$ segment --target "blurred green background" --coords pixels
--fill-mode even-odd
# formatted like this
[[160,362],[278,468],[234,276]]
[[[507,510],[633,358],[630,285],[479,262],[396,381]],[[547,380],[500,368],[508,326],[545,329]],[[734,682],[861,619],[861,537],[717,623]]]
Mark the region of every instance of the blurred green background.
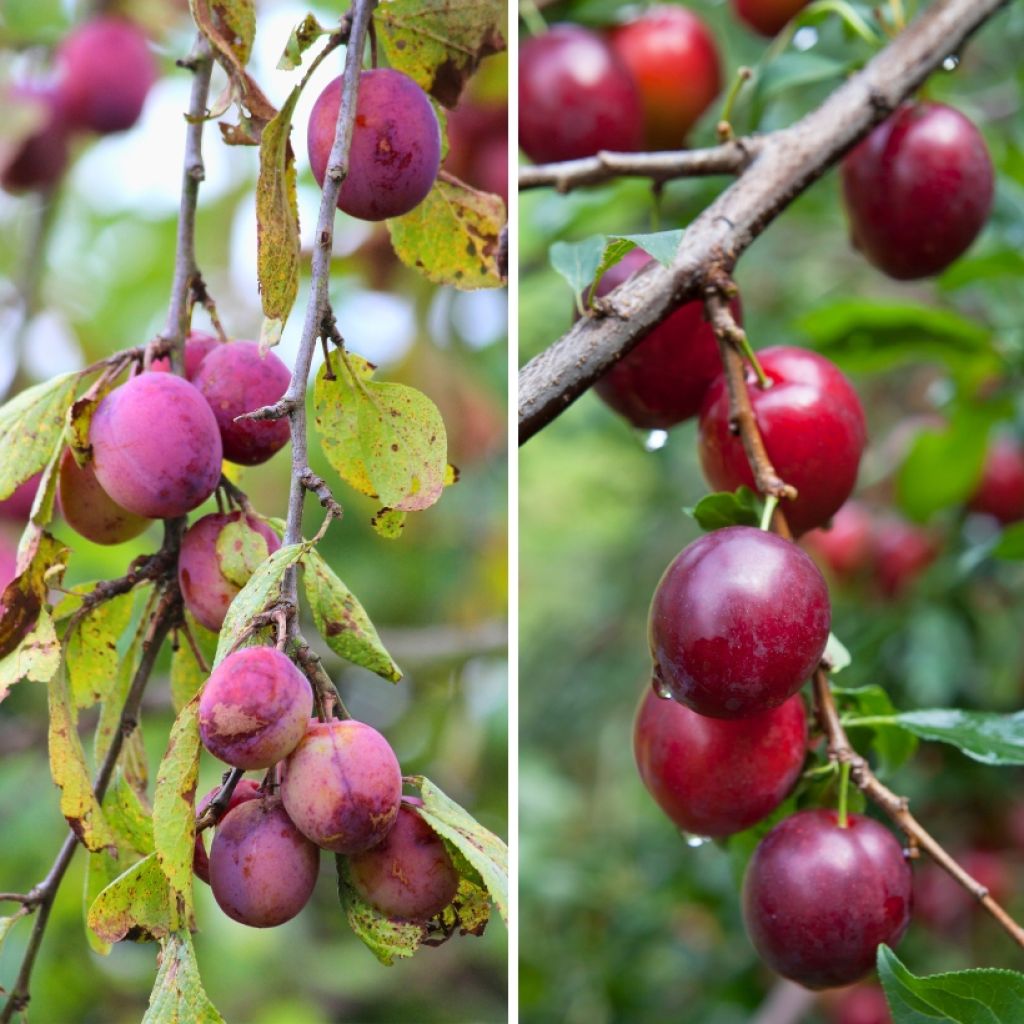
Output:
[[[497,835],[507,838],[507,672],[506,297],[504,292],[464,293],[433,287],[393,259],[385,228],[338,216],[331,290],[339,324],[351,348],[381,366],[380,376],[416,385],[439,404],[449,429],[449,456],[462,476],[435,508],[412,516],[399,541],[381,540],[369,526],[374,504],[342,486],[311,440],[314,469],[330,482],[347,513],[332,527],[319,549],[364,605],[406,675],[397,687],[334,659],[327,662],[352,713],[385,732],[408,774],[425,773]],[[163,327],[171,283],[189,75],[172,64],[192,46],[187,3],[146,0],[126,7],[152,33],[164,73],[150,95],[140,124],[125,134],[79,143],[66,181],[59,193],[39,279],[39,303],[26,320],[19,305],[26,258],[40,214],[38,198],[0,196],[0,389],[9,394],[57,372],[75,369],[120,348],[144,343]],[[310,906],[287,926],[267,931],[248,930],[223,916],[205,886],[198,886],[196,951],[206,989],[226,1020],[238,1024],[317,1024],[336,1021],[487,1022],[506,1019],[507,933],[496,914],[482,939],[458,938],[387,969],[349,932],[336,896],[333,863],[324,857],[321,882]],[[40,1024],[135,1022],[142,1017],[155,972],[155,946],[123,944],[105,959],[88,951],[82,903],[84,857],[77,857],[60,892],[35,972],[30,1017]],[[42,878],[66,833],[46,762],[45,689],[25,682],[0,706],[0,889],[24,891]],[[229,336],[255,339],[262,321],[255,277],[255,149],[224,147],[213,124],[204,133],[207,179],[200,192],[197,257]],[[47,72],[50,47],[87,11],[56,0],[0,2],[0,80]],[[260,3],[252,71],[273,102],[282,103],[294,78],[274,68],[289,33],[311,8],[301,3]],[[115,549],[92,546],[58,523],[55,532],[73,548],[67,582],[117,577],[134,557],[160,545],[159,528]],[[305,162],[305,122],[319,90],[342,69],[343,50],[321,67],[295,117],[301,223],[307,253],[320,195]],[[289,457],[284,451],[264,466],[242,472],[238,481],[265,515],[285,515]],[[143,729],[153,774],[163,752],[171,719],[166,653],[147,691]],[[31,926],[21,921],[0,950],[0,986],[12,984]],[[487,61],[473,89],[504,103],[505,64],[500,56]],[[288,363],[294,355],[309,287],[305,280],[278,354]],[[199,793],[217,783],[222,768],[204,756]],[[315,532],[321,516],[310,500],[304,532]],[[314,8],[322,24],[337,19],[341,7]],[[90,736],[94,717],[84,715],[82,729]],[[210,326],[199,310],[194,325]]]
[[[522,448],[520,464],[520,631],[521,1019],[572,1024],[655,1021],[737,1024],[748,1020],[836,1021],[835,1000],[803,998],[760,966],[743,932],[737,897],[743,852],[712,843],[691,849],[644,790],[632,760],[633,711],[650,675],[645,629],[649,599],[664,567],[699,531],[683,510],[705,494],[692,421],[663,436],[642,437],[589,393]],[[1024,117],[1022,113],[1024,10],[1012,4],[982,30],[961,56],[927,83],[927,96],[956,105],[981,127],[998,169],[997,197],[989,225],[971,250],[938,280],[899,285],[873,270],[849,245],[835,171],[816,184],[755,242],[736,270],[753,345],[795,344],[821,347],[853,378],[868,414],[870,438],[857,493],[879,515],[913,516],[941,543],[941,555],[900,596],[886,598],[871,578],[833,583],[834,628],[855,659],[838,680],[843,686],[883,685],[898,708],[946,706],[1016,711],[1024,693],[1024,574],[1020,563],[993,560],[994,522],[964,513],[964,502],[977,480],[990,430],[1024,428],[1024,265]],[[559,196],[543,189],[521,194],[520,360],[524,363],[571,326],[572,292],[547,261],[551,242],[684,226],[727,184],[717,180],[669,183],[658,208],[647,185],[634,181]],[[1020,770],[984,768],[949,748],[922,745],[913,761],[885,777],[898,792],[909,794],[918,817],[959,855],[978,850],[1012,909],[1024,913],[1024,849]],[[832,19],[801,31],[768,67],[767,44],[736,22],[726,2],[693,1],[720,43],[728,80],[742,64],[759,67],[758,83],[741,98],[734,121],[738,132],[787,124],[817,104],[870,51]],[[915,870],[919,909],[899,954],[918,975],[983,964],[1020,967],[1019,949],[946,880],[920,864]],[[600,0],[544,5],[545,20],[606,24],[636,9]],[[918,449],[915,437],[936,413],[955,425],[947,435]],[[710,144],[720,104],[706,115],[690,143]],[[781,1016],[756,1018],[770,993],[786,1010]],[[853,737],[867,752],[871,736]],[[871,4],[854,4],[868,18]]]

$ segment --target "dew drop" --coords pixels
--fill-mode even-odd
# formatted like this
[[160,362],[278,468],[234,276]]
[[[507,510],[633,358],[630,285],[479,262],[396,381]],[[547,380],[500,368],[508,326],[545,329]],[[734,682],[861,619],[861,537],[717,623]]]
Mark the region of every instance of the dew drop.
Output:
[[945,58],[941,65],[944,71],[952,71],[956,69],[960,62],[960,57],[956,53]]
[[657,451],[664,447],[668,439],[668,435],[667,431],[657,429],[649,432],[644,439],[644,447],[646,451],[651,452]]
[[709,837],[692,834],[682,829],[681,834],[687,846],[693,849],[699,848],[707,844],[711,841]]
[[818,41],[818,31],[814,28],[809,26],[805,26],[798,29],[794,34],[792,42],[795,49],[799,51],[806,51],[814,47]]
[[672,690],[662,676],[659,668],[655,667],[652,676],[652,687],[656,695],[663,700],[668,700],[672,698]]

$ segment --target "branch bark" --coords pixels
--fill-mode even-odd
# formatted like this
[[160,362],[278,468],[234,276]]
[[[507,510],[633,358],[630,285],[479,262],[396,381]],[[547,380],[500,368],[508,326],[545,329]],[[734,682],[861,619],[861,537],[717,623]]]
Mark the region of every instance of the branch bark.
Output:
[[699,297],[709,268],[717,264],[730,274],[738,258],[780,213],[925,80],[927,76],[1003,6],[1008,0],[938,0],[859,72],[837,89],[821,106],[791,126],[760,138],[757,154],[739,178],[688,227],[673,264],[668,269],[655,262],[605,297],[611,316],[582,318],[564,337],[529,362],[519,373],[519,435],[521,444],[547,425],[681,303]]

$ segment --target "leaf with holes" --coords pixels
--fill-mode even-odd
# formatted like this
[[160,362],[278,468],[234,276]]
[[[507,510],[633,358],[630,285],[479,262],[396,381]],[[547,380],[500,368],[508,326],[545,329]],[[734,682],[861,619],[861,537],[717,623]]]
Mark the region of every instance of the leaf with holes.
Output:
[[447,440],[444,423],[435,404],[421,392],[402,384],[372,381],[374,366],[351,352],[346,361],[335,355],[336,378],[328,379],[326,364],[318,373],[314,390],[314,411],[325,457],[346,482],[363,493],[379,498],[388,508],[406,511],[423,510],[438,501],[447,480]]
[[195,794],[198,776],[200,747],[198,695],[181,710],[171,730],[167,748],[157,773],[153,811],[153,836],[158,862],[173,890],[182,897],[185,907],[192,911],[193,859],[195,847]]
[[101,891],[90,907],[87,919],[89,927],[105,942],[114,943],[127,938],[136,941],[146,941],[167,936],[182,925],[171,889],[154,852],[126,870]]
[[277,66],[278,70],[290,71],[300,67],[302,60],[302,56],[321,36],[330,34],[333,30],[322,27],[314,15],[310,13],[293,29]]
[[427,197],[407,215],[387,220],[394,251],[406,265],[417,270],[433,283],[453,286],[462,290],[500,287],[504,284],[501,232],[507,218],[504,204],[499,196],[478,191],[442,172]]
[[353,664],[359,665],[395,683],[402,679],[402,672],[383,646],[375,628],[358,600],[315,550],[310,550],[303,557],[304,572],[303,577],[305,593],[316,626],[332,651]]
[[384,0],[376,9],[373,16],[378,39],[390,66],[406,74],[447,107],[454,107],[465,83],[482,59],[505,49],[504,31],[507,18],[505,6],[500,0]]
[[224,1024],[223,1019],[211,1002],[202,985],[191,936],[186,930],[172,934],[161,941],[158,970],[147,1011],[141,1024]]

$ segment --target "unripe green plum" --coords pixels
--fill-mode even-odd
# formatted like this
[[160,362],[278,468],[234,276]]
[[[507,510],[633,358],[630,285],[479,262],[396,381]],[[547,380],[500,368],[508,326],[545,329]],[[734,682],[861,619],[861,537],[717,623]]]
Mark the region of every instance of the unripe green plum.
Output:
[[205,685],[200,699],[199,712],[200,735],[207,750],[225,763],[246,770],[270,767],[285,758],[302,739],[313,708],[313,694],[307,679],[283,653],[271,647],[250,647],[233,652],[219,664]]
[[315,886],[319,864],[319,851],[294,826],[277,797],[245,801],[226,814],[216,832],[209,856],[210,887],[219,906],[230,918],[252,927],[275,927],[295,917],[308,902]]
[[303,834],[322,848],[351,855],[368,849],[383,840],[395,822],[400,806],[402,782],[398,760],[386,739],[369,725],[352,720],[311,723],[306,734],[286,762],[280,793],[289,815]]
[[120,544],[141,534],[152,520],[136,515],[119,506],[106,492],[98,482],[91,462],[79,467],[70,448],[65,450],[59,467],[58,490],[61,511],[65,520],[80,535],[98,544],[107,545]]
[[361,897],[387,917],[410,920],[429,920],[450,904],[458,889],[459,877],[443,841],[414,808],[423,802],[415,798],[404,798],[394,825],[382,841],[368,850],[349,859],[351,882]]

